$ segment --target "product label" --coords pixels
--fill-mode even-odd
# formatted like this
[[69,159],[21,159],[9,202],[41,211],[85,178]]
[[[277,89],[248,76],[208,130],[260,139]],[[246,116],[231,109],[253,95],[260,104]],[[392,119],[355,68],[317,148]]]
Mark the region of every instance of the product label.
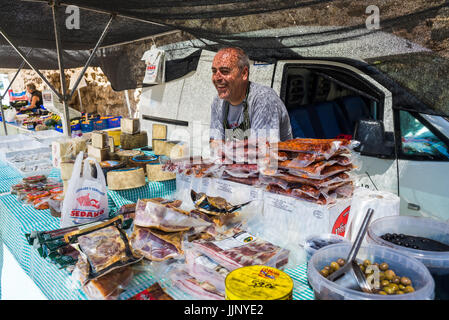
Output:
[[349,215],[350,210],[350,206],[347,207],[347,208],[342,211],[336,220],[332,228],[332,232],[330,233],[336,234],[341,236],[345,236],[346,227]]
[[211,243],[213,243],[218,247],[223,250],[226,250],[242,246],[243,245],[248,244],[257,240],[258,239],[254,236],[246,232],[243,231],[236,234],[232,237],[222,240],[218,241],[214,241]]

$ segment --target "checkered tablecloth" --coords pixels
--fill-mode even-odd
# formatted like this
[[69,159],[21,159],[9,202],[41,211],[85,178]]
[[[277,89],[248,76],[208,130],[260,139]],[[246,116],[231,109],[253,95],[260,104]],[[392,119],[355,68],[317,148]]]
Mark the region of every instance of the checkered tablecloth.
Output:
[[[2,240],[25,272],[34,282],[46,297],[51,300],[84,300],[88,299],[87,295],[82,291],[78,282],[73,281],[71,276],[66,270],[60,269],[48,259],[42,258],[34,248],[26,242],[25,233],[32,231],[54,230],[60,228],[60,219],[52,216],[48,210],[37,210],[33,207],[20,202],[15,195],[5,194],[0,197],[0,245]],[[161,182],[152,182],[143,187],[131,190],[117,191],[108,191],[110,213],[119,208],[124,204],[136,202],[140,198],[166,197],[176,191],[176,180]],[[293,295],[293,300],[314,300],[313,292],[307,282],[307,268],[305,264],[298,267],[284,270],[293,278],[295,284]],[[125,291],[121,294],[120,299],[128,299],[153,284],[156,280],[151,272],[139,267],[140,271],[135,275]],[[169,281],[165,279],[159,279],[160,283],[173,298],[181,300],[192,298],[171,286]],[[60,179],[60,173],[59,169],[54,169],[48,177]],[[4,175],[0,181],[0,185],[6,182]],[[2,263],[2,256],[0,251],[0,267]]]

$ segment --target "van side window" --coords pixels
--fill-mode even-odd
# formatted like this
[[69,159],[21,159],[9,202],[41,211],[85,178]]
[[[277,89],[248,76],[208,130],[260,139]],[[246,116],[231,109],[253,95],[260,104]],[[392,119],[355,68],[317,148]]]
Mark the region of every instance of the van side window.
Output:
[[449,160],[449,146],[436,136],[420,121],[411,114],[409,112],[401,110],[399,114],[401,135],[401,147],[402,151],[405,155],[416,156],[431,156],[440,159]]

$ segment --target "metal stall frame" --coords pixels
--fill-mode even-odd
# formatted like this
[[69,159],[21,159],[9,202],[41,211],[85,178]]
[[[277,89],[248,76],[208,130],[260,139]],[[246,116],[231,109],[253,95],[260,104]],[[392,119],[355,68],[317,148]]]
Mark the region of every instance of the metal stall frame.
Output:
[[[15,45],[8,35],[4,31],[0,26],[0,33],[22,58],[38,75],[54,93],[64,105],[64,116],[63,130],[66,135],[70,137],[71,133],[70,121],[68,107],[67,103],[73,96],[85,72],[90,65],[98,49],[104,47],[100,47],[113,21],[116,17],[120,17],[145,23],[172,28],[174,29],[159,35],[163,35],[169,34],[182,31],[167,25],[155,22],[130,16],[93,8],[86,6],[79,6],[81,9],[93,12],[110,15],[110,19],[106,25],[104,30],[92,51],[83,69],[71,90],[70,94],[68,94],[65,82],[64,64],[63,59],[61,41],[59,34],[59,28],[57,22],[58,18],[56,8],[59,6],[66,6],[70,5],[59,0],[49,0],[48,5],[52,7],[52,11],[54,27],[56,47],[60,74],[62,93],[58,92],[49,82],[46,78],[27,58],[27,57],[19,47]],[[158,34],[134,40],[130,42],[134,42],[159,36]],[[26,2],[35,2],[44,3],[42,0],[20,0]],[[125,42],[106,46],[104,48],[121,45],[129,42]]]
[[[33,71],[35,71],[38,75],[60,100],[64,104],[63,116],[64,120],[63,125],[63,131],[67,136],[71,137],[71,130],[68,106],[68,101],[71,99],[85,72],[90,65],[97,51],[108,31],[112,23],[116,16],[115,14],[110,14],[110,18],[101,35],[84,66],[83,69],[73,87],[68,95],[65,80],[64,63],[62,53],[61,39],[59,33],[59,28],[57,23],[58,19],[56,8],[60,5],[58,1],[50,1],[49,5],[52,9],[56,46],[58,61],[58,65],[60,73],[60,77],[62,92],[58,92],[55,87],[51,85],[47,78],[29,61],[28,56],[29,52],[26,56],[23,51],[16,45],[13,42],[0,26],[0,33],[14,49],[24,61],[19,70],[23,67],[24,63],[27,63]],[[5,127],[5,135],[7,133]],[[3,115],[3,108],[2,110],[2,117]],[[5,122],[3,126],[6,126]],[[18,71],[16,75],[17,77]]]
[[[4,98],[8,92],[15,80],[18,75],[25,64],[25,60],[24,60],[19,67],[14,76],[10,82],[3,95],[1,96],[0,101],[3,101]],[[7,129],[6,122],[4,114],[3,105],[1,107],[1,114],[3,126],[5,134],[5,135],[9,135],[7,133]],[[30,49],[26,55],[28,57],[32,51],[33,49],[34,48],[30,48]]]

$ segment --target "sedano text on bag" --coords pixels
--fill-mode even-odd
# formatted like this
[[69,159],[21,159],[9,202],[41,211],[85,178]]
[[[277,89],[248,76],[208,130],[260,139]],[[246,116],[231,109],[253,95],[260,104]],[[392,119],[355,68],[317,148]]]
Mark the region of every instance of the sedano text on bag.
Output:
[[165,51],[158,49],[153,45],[150,50],[146,51],[143,56],[141,60],[144,60],[146,65],[145,76],[143,82],[145,84],[160,84],[165,82]]
[[[80,152],[77,157],[74,166],[71,178],[68,184],[68,188],[63,202],[61,216],[61,227],[65,227],[92,222],[107,219],[109,215],[108,210],[108,203],[105,177],[97,161],[91,158],[87,158],[84,162],[83,175],[80,176],[84,153]],[[92,177],[91,167],[88,161],[92,161],[96,164],[97,178]]]

